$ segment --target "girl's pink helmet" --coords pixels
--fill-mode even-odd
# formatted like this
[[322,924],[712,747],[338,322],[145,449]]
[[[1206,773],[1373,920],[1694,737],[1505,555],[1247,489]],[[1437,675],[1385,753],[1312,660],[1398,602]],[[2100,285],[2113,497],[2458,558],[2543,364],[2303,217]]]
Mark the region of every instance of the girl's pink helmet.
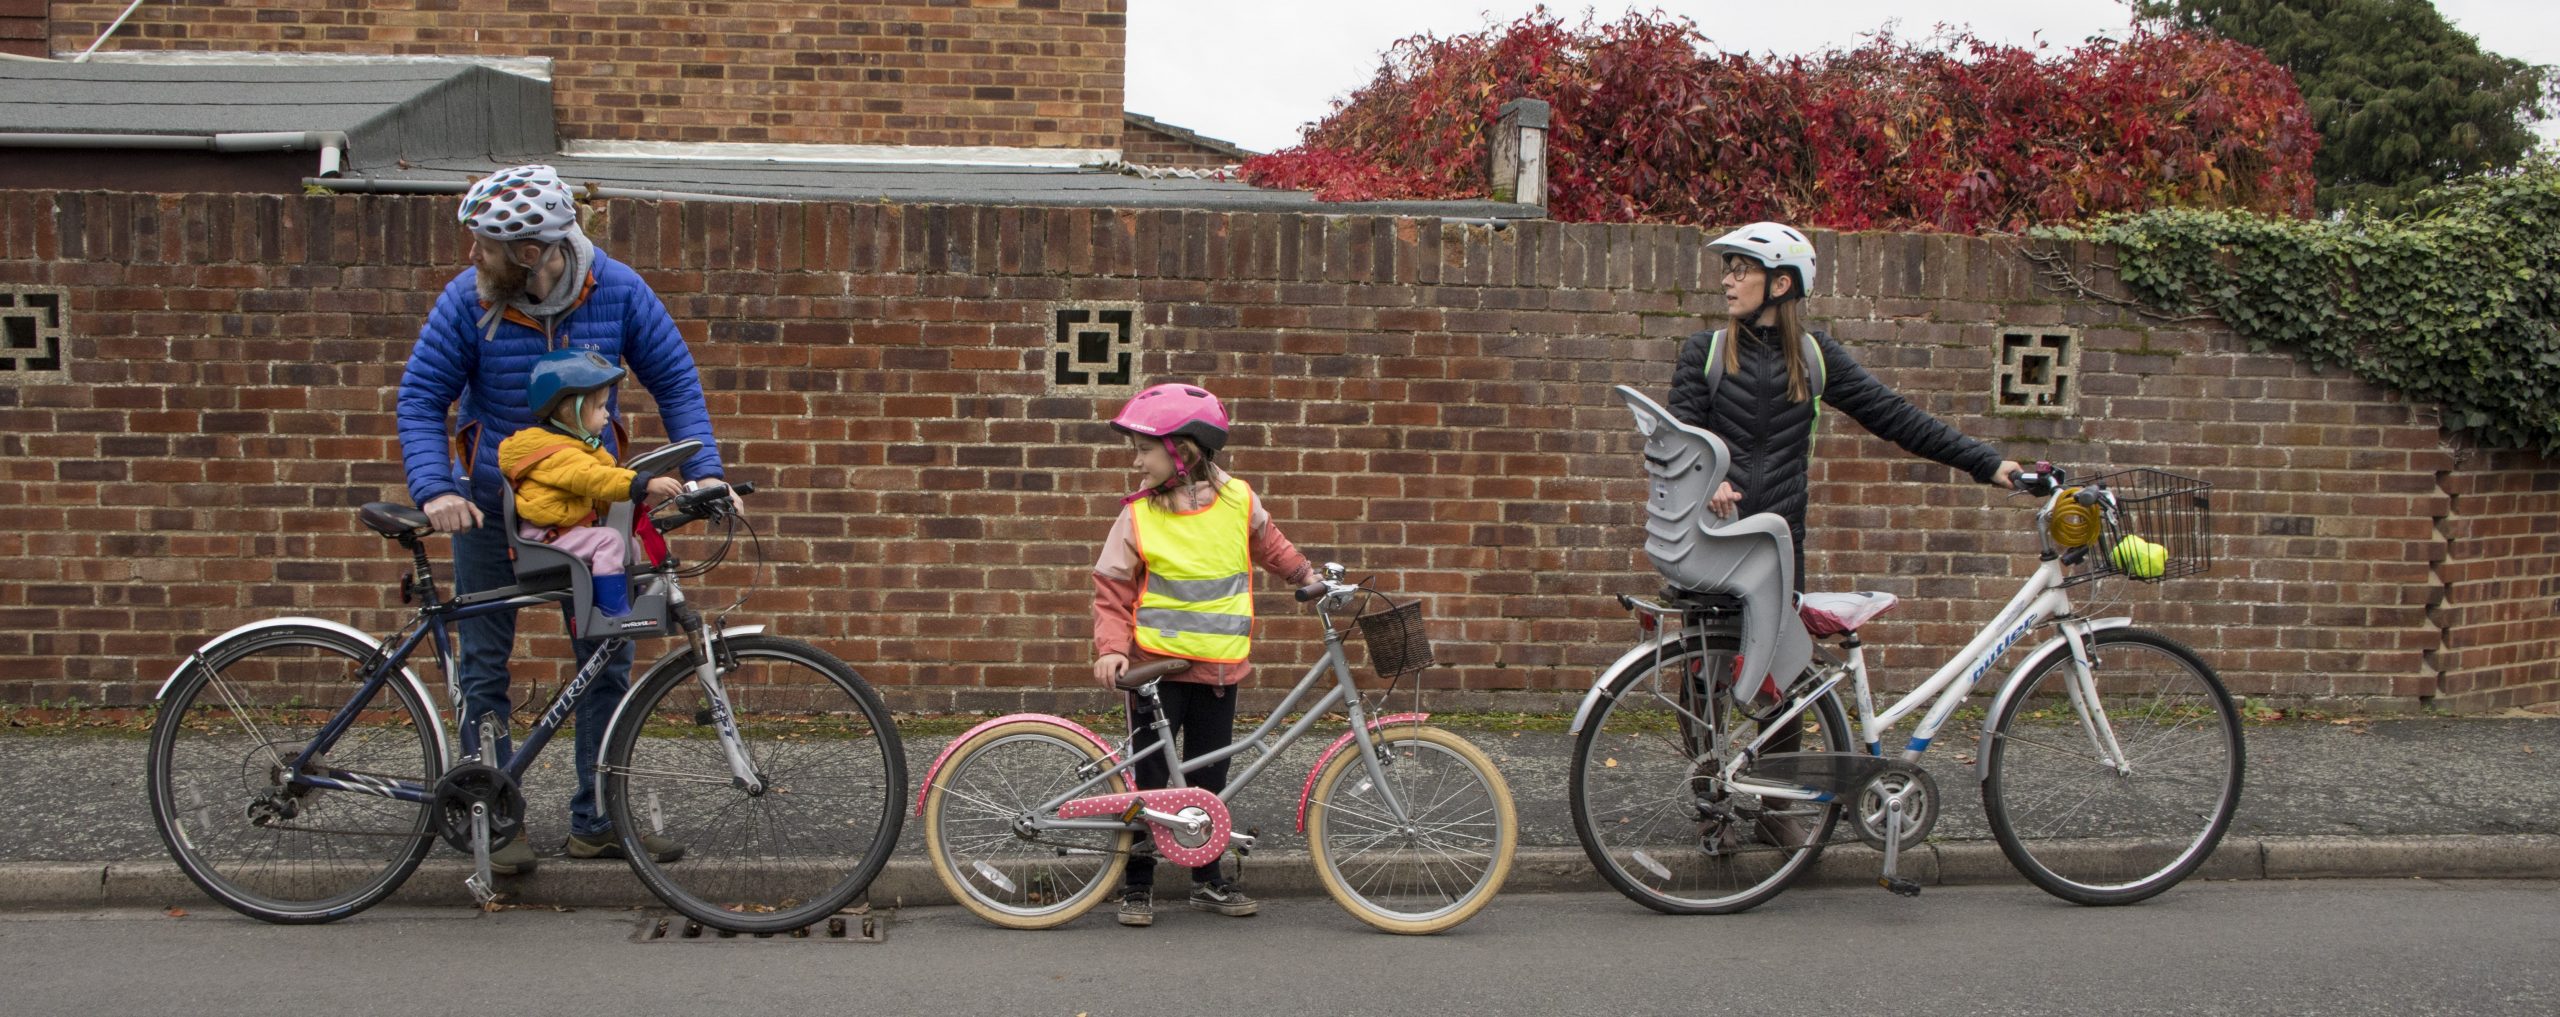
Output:
[[1168,383],[1150,387],[1136,395],[1111,422],[1112,427],[1126,433],[1156,438],[1189,437],[1210,453],[1220,452],[1227,440],[1231,419],[1216,396],[1201,387],[1179,383]]

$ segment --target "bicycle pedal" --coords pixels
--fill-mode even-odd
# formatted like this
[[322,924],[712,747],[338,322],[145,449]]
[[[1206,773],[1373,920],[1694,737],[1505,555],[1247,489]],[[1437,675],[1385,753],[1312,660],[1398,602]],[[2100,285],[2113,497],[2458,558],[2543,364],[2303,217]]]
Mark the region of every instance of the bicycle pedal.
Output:
[[1897,895],[1907,897],[1918,897],[1922,891],[1922,885],[1914,881],[1897,877],[1879,877],[1878,885]]

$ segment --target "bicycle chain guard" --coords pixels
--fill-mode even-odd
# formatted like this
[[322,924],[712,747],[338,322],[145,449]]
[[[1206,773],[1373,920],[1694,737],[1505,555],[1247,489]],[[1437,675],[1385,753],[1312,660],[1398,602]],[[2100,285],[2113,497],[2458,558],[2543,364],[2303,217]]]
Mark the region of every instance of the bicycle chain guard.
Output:
[[434,789],[436,835],[465,855],[474,852],[473,805],[484,805],[489,819],[489,849],[493,851],[510,843],[522,832],[525,803],[515,779],[499,768],[479,763],[463,763],[446,772]]
[[1231,820],[1224,803],[1215,793],[1196,786],[1124,792],[1077,799],[1060,806],[1058,816],[1069,819],[1108,815],[1121,816],[1142,808],[1195,820],[1205,820],[1207,825],[1199,834],[1185,834],[1150,818],[1148,824],[1157,853],[1167,862],[1187,867],[1199,867],[1220,859],[1229,848]]

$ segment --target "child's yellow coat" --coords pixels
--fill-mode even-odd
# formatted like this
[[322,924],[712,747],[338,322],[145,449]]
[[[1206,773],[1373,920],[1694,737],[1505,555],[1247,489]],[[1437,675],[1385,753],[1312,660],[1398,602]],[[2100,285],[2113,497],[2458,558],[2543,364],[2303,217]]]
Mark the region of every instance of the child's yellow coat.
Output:
[[501,473],[512,478],[528,460],[547,449],[568,446],[539,458],[515,485],[516,510],[520,522],[549,527],[580,526],[600,516],[614,502],[629,500],[635,472],[617,467],[613,455],[600,448],[590,449],[568,436],[537,426],[512,435],[500,445],[498,461]]

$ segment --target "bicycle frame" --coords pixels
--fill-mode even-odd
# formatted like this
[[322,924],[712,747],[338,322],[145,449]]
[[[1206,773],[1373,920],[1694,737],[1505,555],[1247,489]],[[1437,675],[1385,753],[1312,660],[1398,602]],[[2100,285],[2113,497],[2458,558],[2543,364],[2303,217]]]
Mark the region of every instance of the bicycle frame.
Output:
[[[1884,735],[1902,721],[1927,708],[1898,758],[1915,763],[2000,657],[2043,623],[2054,622],[2059,633],[2027,656],[2006,681],[1990,714],[1995,717],[2024,677],[2052,652],[2068,651],[2072,665],[2065,689],[2098,758],[2121,771],[2126,765],[2096,690],[2088,647],[2092,632],[2131,625],[2130,617],[2077,618],[2063,582],[2065,568],[2077,559],[2065,556],[2047,536],[2040,564],[1999,612],[1966,645],[1927,680],[1878,712],[1860,642],[1853,636],[1846,641],[1847,657],[1815,665],[1816,681],[1787,696],[1779,712],[1760,725],[1760,734],[1725,761],[1718,775],[1736,789],[1763,797],[1827,803],[1838,799],[1832,791],[1740,776],[1771,741],[1845,680],[1854,681],[1857,741],[1868,755],[1882,757]],[[1628,652],[1603,678],[1642,653],[1659,651],[1706,631],[1693,623]],[[1596,682],[1573,726],[1578,731],[1605,688]],[[1690,717],[1720,739],[1724,736],[1719,717]],[[1634,601],[1642,610],[1657,616],[1680,615],[1685,611]],[[2061,496],[2056,494],[2037,515],[2038,533]],[[1983,759],[1988,759],[1989,722],[1986,718]]]
[[[439,666],[448,677],[448,693],[458,713],[460,698],[449,627],[460,621],[568,599],[567,590],[534,594],[514,594],[477,600],[467,595],[421,608],[419,624],[412,625],[394,648],[373,640],[376,651],[360,686],[292,760],[277,759],[286,768],[285,786],[352,792],[423,804],[435,799],[435,786],[411,780],[389,780],[318,765],[365,708],[395,677],[404,676],[409,658],[431,635]],[[608,663],[631,639],[608,635],[555,695],[501,769],[518,783]],[[710,708],[734,777],[751,792],[760,788],[760,779],[749,763],[711,653],[705,652],[702,676]],[[671,605],[683,601],[672,574],[662,574]],[[200,649],[181,668],[204,665]]]
[[[1364,757],[1371,778],[1397,823],[1405,822],[1409,816],[1385,776],[1343,651],[1341,633],[1331,622],[1330,610],[1338,594],[1329,594],[1319,601],[1318,612],[1325,630],[1326,651],[1252,733],[1223,748],[1186,761],[1173,746],[1169,722],[1160,711],[1155,718],[1156,743],[1133,755],[1126,754],[1136,741],[1135,730],[1119,744],[1122,760],[1039,805],[1025,820],[1031,830],[1143,830],[1143,820],[1061,819],[1055,813],[1067,802],[1087,795],[1116,775],[1133,772],[1139,762],[1161,751],[1168,760],[1168,788],[1186,787],[1186,774],[1232,758],[1250,747],[1261,751],[1217,796],[1224,803],[1241,790],[1337,705],[1345,707],[1351,738]],[[1336,684],[1272,741],[1264,742],[1329,671]],[[1172,816],[1160,816],[1156,819],[1183,826],[1188,821]]]

